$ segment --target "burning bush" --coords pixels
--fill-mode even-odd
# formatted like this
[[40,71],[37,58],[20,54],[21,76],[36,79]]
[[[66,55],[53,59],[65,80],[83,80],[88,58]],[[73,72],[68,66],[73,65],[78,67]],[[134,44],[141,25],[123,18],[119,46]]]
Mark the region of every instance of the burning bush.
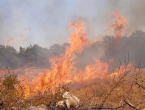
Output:
[[42,92],[38,90],[36,94],[32,96],[26,97],[27,96],[26,94],[27,90],[26,89],[23,85],[19,79],[18,81],[18,77],[14,71],[9,70],[8,66],[6,69],[2,70],[0,83],[0,99],[2,103],[1,108],[9,109],[13,107],[20,108],[18,109],[25,108],[26,108],[31,105],[37,105],[44,104],[50,107],[55,106],[54,103],[62,99],[62,95],[65,91],[69,91],[69,87],[67,85],[63,84],[56,87],[55,88],[53,91],[50,89],[49,88],[42,93]]
[[[137,85],[143,89],[144,89],[144,79],[142,78],[141,71],[135,72],[135,68],[132,62],[129,64],[129,51],[128,54],[128,62],[125,56],[125,63],[123,64],[120,63],[119,69],[116,68],[116,63],[112,64],[113,61],[116,61],[115,58],[121,59],[125,52],[125,48],[130,47],[128,39],[135,39],[134,35],[132,38],[122,37],[121,36],[127,24],[124,17],[120,16],[120,15],[116,13],[112,16],[116,16],[118,19],[111,26],[115,31],[115,37],[104,37],[103,41],[92,43],[90,41],[87,37],[87,33],[85,31],[85,27],[83,22],[71,21],[70,27],[70,37],[68,41],[69,45],[65,45],[62,49],[64,53],[58,52],[56,56],[51,57],[46,55],[48,51],[47,49],[43,49],[37,45],[31,46],[26,49],[20,47],[20,53],[17,55],[15,50],[11,48],[13,51],[8,52],[12,55],[6,55],[6,59],[9,61],[14,60],[9,57],[15,55],[22,60],[19,61],[27,63],[30,61],[28,67],[26,66],[26,70],[30,69],[31,70],[36,70],[38,74],[33,74],[33,71],[29,72],[22,70],[27,74],[18,76],[7,68],[5,75],[1,77],[1,98],[4,102],[4,107],[10,108],[14,106],[22,108],[27,106],[44,104],[51,108],[58,101],[62,99],[62,95],[64,91],[69,91],[68,84],[76,83],[76,86],[81,85],[79,90],[71,89],[76,96],[80,97],[81,101],[81,107],[93,108],[92,105],[94,105],[94,109],[113,109],[124,108],[128,105],[133,108],[140,107],[144,107],[140,103],[144,103],[144,99],[142,98],[143,90],[138,91]],[[97,54],[96,53],[84,59],[84,63],[80,58],[80,62],[85,65],[84,70],[80,70],[77,66],[75,61],[79,61],[79,56],[83,55],[86,57],[87,55],[81,52],[85,48],[88,52],[88,48],[90,53],[95,50],[94,47],[97,49],[98,55],[100,51],[104,55],[93,56]],[[41,65],[43,64],[43,61],[45,61],[44,65],[47,67],[44,72],[38,72],[35,67],[37,63]],[[95,84],[91,83],[88,83],[89,87],[81,87],[90,81],[94,81]],[[92,60],[95,64],[88,64],[87,60]],[[108,73],[110,67],[115,67],[113,70]],[[45,58],[49,58],[50,63],[48,67],[48,60],[45,60]],[[56,45],[49,50],[52,50],[56,47],[60,46]],[[33,69],[29,67],[30,65],[34,65]],[[142,37],[145,34],[140,32]],[[130,100],[135,106],[129,103]],[[141,45],[145,43],[141,41]],[[46,57],[43,59],[43,55]],[[142,94],[137,94],[140,92]]]
[[10,71],[8,67],[7,67],[3,74],[1,74],[1,78],[0,83],[1,83],[0,90],[1,94],[0,92],[0,99],[3,100],[4,104],[4,107],[8,108],[7,109],[12,107],[14,106],[19,107],[24,106],[24,103],[22,103],[24,98],[24,88],[21,86],[20,81],[18,81],[17,75],[12,71]]

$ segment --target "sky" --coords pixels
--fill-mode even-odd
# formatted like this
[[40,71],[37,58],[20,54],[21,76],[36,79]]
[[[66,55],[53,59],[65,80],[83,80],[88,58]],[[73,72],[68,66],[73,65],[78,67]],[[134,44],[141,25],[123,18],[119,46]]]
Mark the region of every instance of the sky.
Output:
[[145,18],[145,14],[143,10],[145,10],[145,0],[0,0],[0,44],[12,46],[18,50],[20,46],[25,47],[36,44],[40,45],[40,46],[49,48],[52,44],[62,44],[68,41],[69,35],[69,31],[68,27],[71,20],[80,20],[84,22],[86,26],[86,30],[88,34],[88,38],[91,40],[98,39],[102,37],[112,33],[106,33],[105,29],[110,24],[106,24],[105,21],[111,22],[111,13],[115,11],[119,13],[123,16],[127,17],[128,25],[124,34],[128,35],[137,30],[145,30],[144,26],[145,24],[144,20]]

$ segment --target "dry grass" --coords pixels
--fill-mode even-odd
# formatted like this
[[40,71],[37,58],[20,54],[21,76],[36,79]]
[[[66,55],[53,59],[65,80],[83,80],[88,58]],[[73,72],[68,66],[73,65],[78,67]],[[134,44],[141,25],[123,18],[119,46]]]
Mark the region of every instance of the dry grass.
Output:
[[129,110],[134,109],[129,106],[124,102],[126,101],[129,103],[133,104],[136,108],[141,109],[145,107],[145,91],[144,93],[145,87],[145,70],[137,68],[135,69],[126,70],[121,76],[117,77],[105,77],[102,79],[95,79],[88,83],[82,82],[79,84],[76,83],[73,87],[69,86],[65,84],[56,87],[55,92],[53,91],[48,90],[43,93],[42,94],[39,90],[36,96],[26,98],[24,94],[25,88],[21,87],[21,82],[17,79],[17,75],[13,72],[8,69],[7,70],[5,74],[5,76],[2,76],[0,82],[1,86],[0,91],[1,91],[0,98],[4,103],[4,107],[8,109],[12,107],[23,108],[25,108],[32,105],[37,105],[44,104],[51,108],[53,108],[54,107],[56,102],[60,100],[62,100],[62,95],[64,91],[70,91],[80,99],[80,106],[83,106],[83,110],[85,106],[89,109],[93,106],[94,106],[101,109],[105,107],[110,108],[116,108],[120,106],[124,106],[118,109],[121,110],[122,108],[125,110]]
[[[125,104],[124,100],[125,100],[132,104],[139,109],[144,108],[145,106],[145,90],[141,87],[145,87],[145,74],[143,71],[139,70],[137,71],[131,71],[124,77],[123,77],[124,75],[117,78],[106,78],[99,80],[97,78],[95,82],[94,80],[94,84],[90,85],[89,85],[78,90],[72,90],[72,93],[76,95],[81,101],[81,105],[89,106],[92,105],[98,105],[99,108],[101,105],[102,109],[104,107],[115,108]],[[124,108],[125,110],[129,110],[131,109],[129,106],[125,105]],[[107,98],[104,103],[103,101],[108,95],[108,98]],[[140,84],[140,86],[136,84],[136,83]],[[103,104],[103,106],[102,106],[102,102]],[[120,80],[121,78],[121,82]],[[113,87],[113,91],[112,89]],[[110,92],[111,91],[113,92]]]

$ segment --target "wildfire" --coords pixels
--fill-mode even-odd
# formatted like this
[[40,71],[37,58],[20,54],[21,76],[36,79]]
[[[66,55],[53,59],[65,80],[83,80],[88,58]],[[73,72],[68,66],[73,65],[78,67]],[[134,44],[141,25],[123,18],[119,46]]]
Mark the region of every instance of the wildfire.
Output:
[[[83,25],[84,27],[84,23],[82,22],[80,22],[72,21],[69,27],[71,32],[69,42],[70,45],[65,48],[65,53],[60,55],[60,57],[55,57],[48,60],[51,62],[51,68],[47,70],[47,72],[39,74],[37,78],[36,76],[32,81],[31,87],[33,88],[33,92],[35,93],[39,90],[45,91],[49,86],[49,88],[54,89],[56,85],[56,84],[60,84],[68,82],[72,82],[72,79],[68,79],[71,78],[71,74],[75,73],[77,69],[76,68],[74,65],[74,60],[76,57],[75,53],[81,53],[82,50],[84,46],[89,46],[90,42],[89,41],[86,37],[87,33],[86,35]],[[29,94],[31,93],[26,93]],[[25,85],[27,85],[26,83]],[[28,88],[27,86],[26,88]]]
[[[120,71],[119,73],[116,72],[117,70],[113,73],[109,75],[107,73],[109,66],[109,64],[105,62],[103,62],[98,59],[96,59],[96,63],[91,65],[86,66],[85,68],[86,69],[81,71],[76,68],[74,60],[76,59],[76,54],[80,54],[85,46],[87,46],[91,45],[90,41],[87,38],[87,34],[85,31],[84,22],[71,21],[69,28],[70,30],[70,37],[68,41],[69,44],[70,45],[65,47],[65,52],[58,57],[50,58],[49,60],[51,64],[51,68],[46,70],[45,72],[41,72],[36,76],[33,74],[27,74],[19,78],[22,82],[23,86],[25,87],[25,91],[26,97],[29,96],[34,95],[39,91],[43,92],[49,90],[55,90],[55,87],[59,85],[59,84],[75,82],[79,82],[93,79],[98,78],[103,79],[101,78],[107,77],[118,76],[124,73],[124,71]],[[115,31],[115,36],[117,40],[121,35],[125,28],[125,27],[127,24],[124,17],[121,16],[117,13],[113,13],[112,15],[113,17],[117,17],[117,20],[109,27],[113,27]],[[26,70],[29,70],[27,67]]]
[[10,37],[7,41],[7,45],[9,45],[11,41],[16,40],[12,37]]
[[113,28],[115,35],[114,35],[117,41],[119,38],[119,36],[120,38],[125,29],[127,25],[126,18],[126,17],[121,16],[119,13],[115,12],[112,13],[112,18],[117,18],[114,23],[109,27],[112,28]]

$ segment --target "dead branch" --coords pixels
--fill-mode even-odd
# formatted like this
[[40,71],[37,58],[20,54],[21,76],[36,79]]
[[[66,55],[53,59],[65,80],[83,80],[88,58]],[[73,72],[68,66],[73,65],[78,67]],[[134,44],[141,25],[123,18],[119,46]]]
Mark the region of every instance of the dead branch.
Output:
[[103,101],[101,107],[100,105],[99,110],[101,110],[103,108],[104,104],[113,91],[119,84],[122,80],[130,71],[129,71],[125,72],[125,73],[114,86],[110,91],[108,95],[107,95]]
[[[98,110],[96,109],[100,110],[98,109],[103,109],[116,110],[124,107],[126,104],[124,104],[115,108],[109,107],[101,107],[101,108],[98,106],[91,106],[91,107],[89,106],[85,106],[85,108],[89,108],[90,107],[92,109]],[[77,107],[79,108],[83,108],[83,106],[81,107]]]
[[134,84],[136,84],[140,87],[145,90],[145,87],[144,87],[137,82]]
[[125,100],[123,101],[132,108],[136,109],[134,110],[140,110],[134,106],[134,105],[130,103]]
[[92,100],[90,106],[91,109],[91,106],[96,96],[97,95],[95,95]]

